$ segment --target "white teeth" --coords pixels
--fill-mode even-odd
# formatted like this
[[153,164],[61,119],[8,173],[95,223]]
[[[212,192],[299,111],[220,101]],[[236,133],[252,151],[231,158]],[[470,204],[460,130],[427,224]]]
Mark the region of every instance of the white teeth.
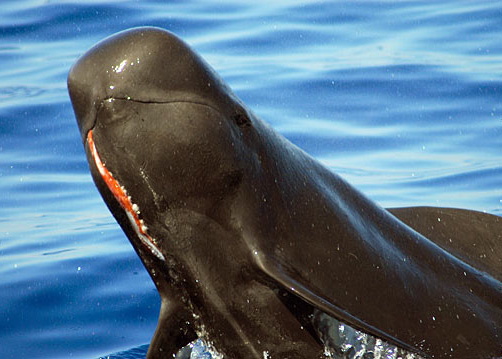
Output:
[[[87,141],[90,147],[95,164],[100,174],[115,197],[125,211],[125,213],[131,224],[134,231],[141,242],[157,257],[164,262],[166,259],[158,247],[157,241],[147,233],[148,229],[143,220],[139,218],[139,205],[132,203],[131,195],[127,197],[127,190],[114,178],[112,173],[108,171],[105,165],[101,160],[98,154],[95,146],[92,140],[92,132],[90,130]],[[124,198],[126,195],[127,199]]]

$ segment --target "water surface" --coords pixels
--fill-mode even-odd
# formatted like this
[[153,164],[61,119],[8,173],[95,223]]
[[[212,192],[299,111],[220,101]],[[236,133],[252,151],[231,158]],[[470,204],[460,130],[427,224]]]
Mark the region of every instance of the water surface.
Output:
[[92,45],[108,35],[138,25],[160,26],[179,34],[214,67],[248,106],[293,142],[330,167],[383,206],[431,205],[468,208],[502,215],[502,100],[502,4],[491,1],[273,1],[233,2],[235,1],[3,1],[0,16],[0,175],[0,313],[0,358],[96,358],[114,353],[113,358],[142,358],[154,331],[160,303],[153,284],[92,183],[66,89],[66,77],[71,64]]

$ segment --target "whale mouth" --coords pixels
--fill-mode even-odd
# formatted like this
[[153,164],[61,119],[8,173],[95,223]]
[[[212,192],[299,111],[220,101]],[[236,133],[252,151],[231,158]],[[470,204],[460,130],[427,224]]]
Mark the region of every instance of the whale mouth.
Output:
[[113,195],[125,212],[137,236],[144,245],[158,258],[165,262],[165,258],[159,248],[156,240],[148,234],[148,228],[140,217],[140,210],[138,205],[132,202],[131,196],[127,195],[127,190],[113,177],[112,173],[108,170],[98,154],[93,138],[93,130],[89,130],[87,136],[87,142],[89,146],[93,160],[102,178]]

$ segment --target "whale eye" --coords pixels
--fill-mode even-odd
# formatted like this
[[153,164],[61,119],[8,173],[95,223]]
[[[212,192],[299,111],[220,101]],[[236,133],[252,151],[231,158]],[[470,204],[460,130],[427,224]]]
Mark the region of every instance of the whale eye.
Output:
[[233,118],[234,122],[240,127],[249,127],[251,126],[251,122],[248,117],[244,114],[240,113],[237,113]]

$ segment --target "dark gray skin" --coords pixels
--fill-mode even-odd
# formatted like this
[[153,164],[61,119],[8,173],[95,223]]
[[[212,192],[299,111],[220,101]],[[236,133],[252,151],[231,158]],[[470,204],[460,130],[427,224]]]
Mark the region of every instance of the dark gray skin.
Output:
[[[495,216],[472,211],[428,208],[408,208],[384,210],[265,124],[240,101],[205,62],[175,35],[157,28],[139,28],[122,32],[102,41],[81,57],[71,70],[68,80],[70,95],[86,149],[91,173],[103,198],[137,251],[160,293],[162,304],[158,326],[147,358],[169,358],[200,334],[228,359],[264,358],[264,351],[272,358],[322,358],[322,346],[308,319],[314,308],[400,347],[430,358],[500,358],[502,347],[502,220]],[[91,129],[101,159],[141,210],[141,216],[166,260],[159,259],[139,240],[123,210],[99,174],[85,138]]]

